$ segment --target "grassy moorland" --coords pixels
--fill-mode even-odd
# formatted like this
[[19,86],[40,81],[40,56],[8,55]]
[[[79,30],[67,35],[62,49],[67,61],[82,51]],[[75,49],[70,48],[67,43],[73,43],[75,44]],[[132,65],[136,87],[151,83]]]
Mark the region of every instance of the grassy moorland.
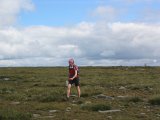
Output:
[[[160,67],[80,67],[80,77],[82,97],[79,99],[76,97],[71,97],[68,101],[66,98],[66,92],[65,81],[67,80],[68,70],[66,67],[55,67],[45,68],[0,68],[0,120],[67,120],[112,120],[159,120],[160,118]],[[75,87],[72,87],[72,95],[76,95],[76,91]],[[105,110],[117,110],[117,112],[108,112]],[[96,96],[99,95],[100,97]]]

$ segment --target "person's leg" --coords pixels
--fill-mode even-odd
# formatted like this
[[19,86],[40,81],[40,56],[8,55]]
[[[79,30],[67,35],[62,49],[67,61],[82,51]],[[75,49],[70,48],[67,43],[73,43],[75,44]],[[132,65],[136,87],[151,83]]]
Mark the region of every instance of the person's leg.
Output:
[[71,89],[70,91],[71,87],[71,84],[68,84],[67,93],[67,98],[71,97],[70,96],[70,93]]
[[75,78],[75,85],[77,89],[78,96],[79,98],[81,94],[80,87],[79,78]]
[[80,87],[80,86],[77,86],[77,90],[78,96],[79,98],[81,94]]

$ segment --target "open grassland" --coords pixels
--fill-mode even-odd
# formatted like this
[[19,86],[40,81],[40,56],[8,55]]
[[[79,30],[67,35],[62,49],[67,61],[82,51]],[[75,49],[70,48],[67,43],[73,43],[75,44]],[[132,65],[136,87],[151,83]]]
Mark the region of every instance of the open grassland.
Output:
[[[80,78],[82,97],[79,99],[73,96],[68,101],[66,98],[66,92],[65,81],[67,80],[68,72],[68,67],[43,67],[41,68],[0,68],[0,120],[43,120],[110,120],[110,119],[117,120],[160,120],[160,67],[80,67]],[[72,96],[77,94],[75,87],[72,87]],[[108,112],[108,110],[115,110],[115,112]]]

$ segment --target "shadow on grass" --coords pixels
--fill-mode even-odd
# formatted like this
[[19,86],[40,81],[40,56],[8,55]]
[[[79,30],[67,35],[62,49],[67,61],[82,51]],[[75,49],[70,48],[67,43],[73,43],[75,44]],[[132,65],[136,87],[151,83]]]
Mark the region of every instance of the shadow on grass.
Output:
[[143,101],[140,97],[136,96],[134,97],[132,97],[127,100],[130,102],[134,102],[135,103],[139,102],[143,102]]
[[56,93],[53,93],[49,94],[42,94],[34,96],[31,96],[33,97],[29,100],[33,101],[31,100],[42,102],[65,102],[66,100],[66,95],[64,94]]
[[94,92],[96,93],[92,92],[94,93],[83,93],[82,92],[81,97],[91,97],[97,95],[102,94],[102,92]]
[[153,96],[148,102],[152,105],[160,105],[160,95],[156,96]]
[[84,110],[95,111],[97,111],[101,110],[102,111],[107,110],[111,110],[111,106],[106,104],[94,104],[90,105],[83,105],[81,108]]

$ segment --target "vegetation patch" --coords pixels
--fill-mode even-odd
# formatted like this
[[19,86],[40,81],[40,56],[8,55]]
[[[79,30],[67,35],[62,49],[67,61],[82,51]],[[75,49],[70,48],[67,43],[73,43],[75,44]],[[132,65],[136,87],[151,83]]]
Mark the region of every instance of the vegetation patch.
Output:
[[[67,99],[66,97],[67,87],[65,86],[65,82],[68,76],[68,67],[32,67],[0,68],[0,120],[23,120],[42,119],[46,120],[50,119],[61,120],[65,119],[70,120],[76,119],[91,120],[107,119],[122,120],[135,120],[140,118],[148,120],[154,120],[158,119],[159,115],[160,107],[160,67],[130,67],[117,66],[113,67],[80,67],[81,73],[80,71],[81,96],[80,100],[77,96],[77,90],[74,84],[71,90],[71,95],[76,95]],[[114,111],[115,108],[123,111],[119,113],[108,113],[110,109]],[[92,112],[95,111],[101,111],[106,114],[102,114],[98,112]],[[152,112],[146,112],[152,108]],[[58,112],[49,112],[51,111],[55,111],[58,110]],[[66,111],[68,107],[71,110]],[[98,99],[102,97],[105,99]],[[53,114],[54,118],[51,118]]]
[[146,85],[132,85],[128,87],[129,89],[134,90],[142,90],[151,91],[152,90],[152,86]]
[[16,90],[15,89],[11,88],[1,88],[0,90],[0,94],[5,94],[12,93]]
[[141,97],[136,96],[134,97],[129,98],[129,102],[134,102],[135,103],[144,101],[140,98]]
[[4,108],[2,109],[1,107],[0,112],[0,120],[30,120],[32,116],[30,113],[16,111],[16,110],[8,108]]

